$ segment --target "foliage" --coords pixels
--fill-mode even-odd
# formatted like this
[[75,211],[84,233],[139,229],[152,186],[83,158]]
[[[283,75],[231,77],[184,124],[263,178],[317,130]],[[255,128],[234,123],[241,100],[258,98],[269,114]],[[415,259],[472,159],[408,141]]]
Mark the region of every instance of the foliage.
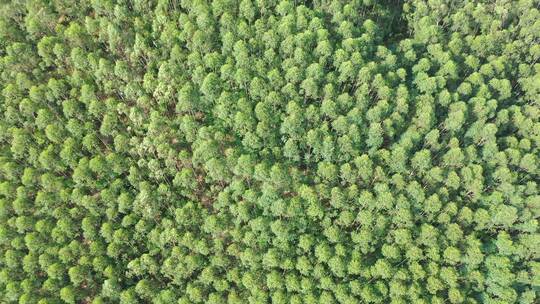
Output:
[[503,1],[449,0],[374,1],[370,0],[294,1],[261,0],[53,1],[2,1],[0,8],[0,303],[407,303],[538,303],[540,298],[539,160],[540,134],[540,2],[536,0]]

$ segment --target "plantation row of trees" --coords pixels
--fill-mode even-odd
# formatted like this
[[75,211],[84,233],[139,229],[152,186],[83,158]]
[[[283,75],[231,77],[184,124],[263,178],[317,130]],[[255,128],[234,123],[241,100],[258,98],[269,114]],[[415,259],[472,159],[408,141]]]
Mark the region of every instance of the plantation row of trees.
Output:
[[507,303],[534,304],[540,300],[539,158],[540,134],[540,1],[534,0],[289,1],[265,0],[100,0],[70,1],[19,0],[0,3],[0,303],[122,303],[252,303],[343,303]]

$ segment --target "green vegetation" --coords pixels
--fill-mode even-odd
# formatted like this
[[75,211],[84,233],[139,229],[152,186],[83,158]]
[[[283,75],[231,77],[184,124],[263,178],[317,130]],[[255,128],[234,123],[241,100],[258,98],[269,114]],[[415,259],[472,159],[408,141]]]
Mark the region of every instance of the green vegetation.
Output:
[[531,304],[540,302],[540,167],[540,0],[313,0],[157,0],[1,0],[0,15],[0,302],[26,304],[85,303],[332,304],[375,303],[508,303]]

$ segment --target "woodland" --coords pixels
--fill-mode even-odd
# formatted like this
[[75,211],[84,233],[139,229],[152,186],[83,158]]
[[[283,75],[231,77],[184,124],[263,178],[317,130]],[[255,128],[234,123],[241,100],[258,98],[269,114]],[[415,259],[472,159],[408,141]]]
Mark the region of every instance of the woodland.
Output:
[[540,304],[540,0],[79,0],[0,0],[0,303],[37,304],[145,304],[351,304],[358,303],[419,304]]

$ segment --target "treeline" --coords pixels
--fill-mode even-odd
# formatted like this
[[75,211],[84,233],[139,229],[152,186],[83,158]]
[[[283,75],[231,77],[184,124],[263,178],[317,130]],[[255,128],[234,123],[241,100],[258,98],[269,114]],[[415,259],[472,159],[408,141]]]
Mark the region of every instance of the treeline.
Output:
[[384,1],[166,0],[111,0],[69,1],[19,0],[0,3],[0,303],[89,303],[209,303],[291,303],[295,304],[412,303],[538,303],[540,296],[539,162],[540,130],[540,2],[536,0],[505,1],[441,0]]

